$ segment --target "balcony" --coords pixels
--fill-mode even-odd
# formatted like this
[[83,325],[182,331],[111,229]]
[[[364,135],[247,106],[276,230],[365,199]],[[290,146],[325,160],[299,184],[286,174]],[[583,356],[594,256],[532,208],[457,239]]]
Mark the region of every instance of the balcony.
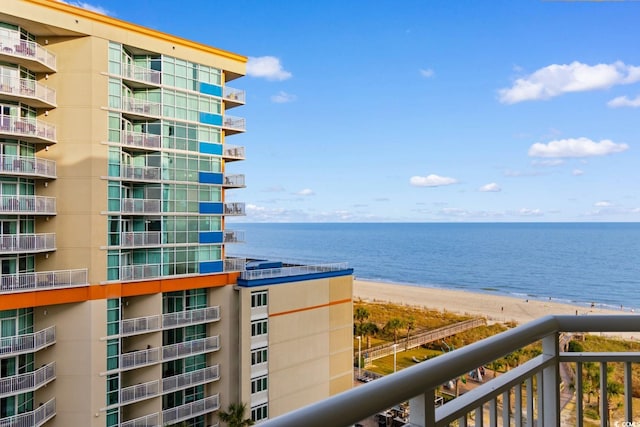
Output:
[[54,344],[56,340],[55,325],[35,333],[12,336],[0,338],[0,356],[4,358],[16,356],[22,354],[35,352]]
[[138,214],[161,213],[162,210],[161,201],[160,199],[150,199],[128,198],[122,198],[121,201],[121,212],[123,213]]
[[240,202],[233,202],[231,203],[225,203],[224,206],[224,215],[231,216],[241,216],[245,215],[245,204]]
[[155,151],[161,148],[161,139],[160,135],[136,132],[123,132],[121,138],[121,143],[124,147],[143,150],[151,150]]
[[162,233],[153,231],[151,232],[127,232],[121,233],[120,240],[120,247],[141,247],[158,246],[162,244]]
[[162,264],[140,264],[138,265],[129,265],[120,267],[120,280],[125,281],[140,280],[157,278],[162,275]]
[[3,30],[0,34],[0,61],[20,64],[33,71],[38,72],[56,72],[56,56],[52,53],[37,43],[21,39],[19,32]]
[[223,98],[225,102],[225,107],[227,109],[243,105],[245,104],[246,94],[245,96],[245,91],[225,86],[223,90]]
[[237,174],[235,175],[226,175],[224,176],[224,180],[223,187],[226,188],[243,188],[246,186],[245,183],[245,175],[243,174]]
[[56,415],[56,405],[55,398],[52,399],[43,404],[33,411],[5,418],[0,419],[0,426],[5,427],[38,427],[43,425]]
[[223,236],[223,242],[226,243],[240,243],[245,241],[245,236],[244,231],[234,230],[225,230]]
[[134,88],[147,88],[160,86],[161,82],[161,72],[147,68],[133,65],[123,65],[121,77],[127,81],[127,85]]
[[162,411],[162,417],[163,425],[172,425],[189,419],[198,416],[207,414],[211,412],[216,411],[220,408],[219,403],[219,395],[212,396],[186,404]]
[[20,234],[0,235],[0,254],[19,253],[35,253],[55,251],[56,247],[56,237],[55,233],[45,233],[35,234]]
[[144,181],[157,182],[161,180],[161,167],[136,166],[126,165],[121,165],[120,170],[120,174],[123,181]]
[[54,89],[45,86],[35,80],[14,77],[2,76],[0,79],[0,94],[3,98],[18,102],[23,102],[37,108],[56,108],[56,93]]
[[236,272],[245,270],[246,262],[247,260],[244,258],[226,258],[224,261],[224,272]]
[[160,391],[160,380],[155,380],[146,383],[133,385],[129,387],[125,387],[120,390],[120,397],[119,404],[124,405],[129,404],[148,399],[159,395]]
[[120,334],[123,336],[133,335],[158,331],[162,329],[181,327],[204,323],[208,323],[220,320],[220,310],[219,306],[200,309],[188,310],[160,315],[148,316],[122,320],[120,324]]
[[238,133],[245,132],[246,130],[246,119],[227,115],[225,115],[223,119],[222,127],[225,131],[225,135],[230,135]]
[[151,118],[155,119],[160,117],[162,111],[161,104],[133,98],[122,98],[122,110],[124,114],[136,120],[142,120]]
[[135,369],[140,367],[153,365],[159,363],[195,355],[212,352],[219,350],[219,336],[212,336],[206,338],[183,342],[167,346],[130,351],[120,356],[120,368],[123,370]]
[[225,143],[222,156],[224,160],[228,162],[241,160],[245,160],[245,147],[240,146],[226,145]]
[[[407,401],[409,405],[408,425],[417,427],[436,426],[447,426],[457,422],[460,426],[473,425],[482,425],[482,420],[488,420],[489,425],[528,425],[557,426],[564,425],[561,408],[561,364],[570,363],[576,370],[574,389],[565,383],[563,389],[575,393],[576,405],[570,416],[576,419],[575,425],[582,426],[584,422],[583,404],[585,391],[582,381],[582,365],[586,363],[600,363],[599,401],[601,414],[608,414],[607,362],[622,362],[624,366],[624,420],[629,426],[633,424],[632,401],[631,364],[640,362],[640,352],[614,352],[580,353],[562,352],[568,334],[575,333],[640,332],[640,317],[635,315],[548,316],[418,364],[394,374],[374,380],[348,391],[265,422],[260,425],[284,427],[304,425],[310,427],[351,425]],[[441,385],[526,346],[542,341],[542,354],[531,360],[501,375],[482,383],[472,390],[440,406],[436,406],[435,391]],[[607,416],[602,416],[601,425],[608,425]],[[621,420],[611,420],[622,426]]]
[[202,384],[204,384],[219,380],[219,365],[208,367],[178,375],[173,376],[162,379],[162,393],[167,393]]
[[0,198],[0,214],[27,215],[56,215],[56,198],[52,197],[28,195],[16,195],[12,196],[2,195]]
[[4,398],[12,395],[34,391],[42,387],[52,381],[56,378],[55,369],[55,361],[48,364],[33,372],[11,376],[0,379],[0,398]]
[[27,157],[8,155],[0,155],[0,174],[18,176],[19,176],[54,179],[57,177],[56,166],[56,161],[45,159],[34,157]]
[[154,413],[144,416],[130,420],[119,423],[120,427],[156,427],[161,425],[160,420],[160,413]]
[[21,139],[27,142],[49,144],[56,143],[56,129],[54,125],[43,122],[33,118],[20,117],[14,116],[0,115],[0,135]]
[[9,274],[0,276],[0,294],[56,289],[68,288],[82,286],[88,286],[88,269],[76,269],[72,270],[63,270]]

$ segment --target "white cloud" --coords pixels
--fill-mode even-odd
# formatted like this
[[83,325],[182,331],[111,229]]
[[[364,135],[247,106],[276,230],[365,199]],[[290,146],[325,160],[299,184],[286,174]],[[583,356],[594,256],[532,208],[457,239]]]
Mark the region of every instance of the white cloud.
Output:
[[548,158],[565,157],[576,158],[583,157],[602,156],[625,151],[629,148],[627,144],[617,144],[609,140],[603,140],[596,142],[584,137],[574,138],[550,141],[546,144],[542,143],[535,143],[529,148],[528,155],[532,157],[544,157]]
[[578,169],[574,169],[572,172],[572,175],[575,176],[579,176],[584,175],[585,172],[582,170]]
[[410,183],[412,186],[425,187],[433,187],[449,185],[454,184],[458,182],[456,179],[448,177],[443,177],[433,174],[426,176],[414,176],[410,178]]
[[295,95],[286,93],[287,92],[281,91],[278,94],[271,96],[271,101],[275,103],[285,103],[294,102],[297,98]]
[[302,196],[310,196],[315,195],[315,192],[313,190],[306,188],[307,189],[303,189],[297,192],[296,194]]
[[640,107],[640,94],[634,99],[630,99],[626,96],[617,97],[609,101],[606,105],[612,108],[627,107]]
[[529,75],[516,80],[512,87],[498,90],[500,102],[510,104],[531,100],[549,99],[567,93],[603,89],[622,84],[628,84],[640,81],[640,67],[625,64],[619,61],[611,64],[604,64],[588,65],[576,61],[570,64],[553,64],[540,69]]
[[521,216],[543,216],[543,212],[539,209],[535,209],[521,208],[516,213],[516,215]]
[[613,204],[608,201],[599,201],[593,204],[595,205],[593,206],[598,207],[608,207],[613,206],[611,205]]
[[80,1],[68,1],[58,0],[59,2],[69,4],[69,5],[81,8],[97,13],[105,15],[112,15],[112,13],[105,8],[101,6],[92,5],[86,2]]
[[565,160],[555,158],[557,159],[532,160],[532,165],[538,167],[553,167],[563,165],[565,162]]
[[479,191],[482,192],[500,192],[501,190],[500,186],[496,183],[493,182],[480,187]]
[[423,77],[428,78],[430,78],[434,76],[435,74],[435,72],[431,69],[420,69],[420,73]]
[[280,59],[272,56],[264,56],[260,57],[249,57],[246,68],[247,75],[254,77],[263,78],[274,81],[280,81],[288,79],[292,77],[291,73],[283,69]]

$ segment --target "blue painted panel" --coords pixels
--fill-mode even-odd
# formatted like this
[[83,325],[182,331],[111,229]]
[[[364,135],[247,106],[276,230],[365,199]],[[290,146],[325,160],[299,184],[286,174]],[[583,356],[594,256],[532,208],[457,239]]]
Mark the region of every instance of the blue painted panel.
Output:
[[222,243],[223,241],[223,235],[222,231],[213,231],[209,232],[200,232],[199,235],[199,243],[202,244],[209,244]]
[[222,97],[222,87],[207,83],[201,82],[199,83],[200,87],[200,93],[206,94],[214,96]]
[[199,205],[199,213],[202,214],[223,214],[223,203],[219,202],[200,202]]
[[207,172],[199,172],[199,183],[212,184],[222,185],[223,181],[223,174],[221,173]]
[[211,125],[216,126],[222,126],[222,115],[217,114],[200,112],[199,115],[199,121],[202,123]]
[[223,151],[223,145],[214,143],[200,142],[199,145],[199,152],[202,153],[216,155],[222,155]]
[[199,273],[201,274],[212,273],[223,272],[224,270],[224,266],[222,261],[210,261],[206,262],[200,262],[199,265]]

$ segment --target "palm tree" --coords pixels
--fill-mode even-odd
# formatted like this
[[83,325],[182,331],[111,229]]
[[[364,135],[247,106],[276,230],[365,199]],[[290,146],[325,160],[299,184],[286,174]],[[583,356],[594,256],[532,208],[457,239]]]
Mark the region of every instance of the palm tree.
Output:
[[414,317],[410,316],[405,322],[407,333],[405,345],[405,352],[408,348],[410,335],[411,329],[412,331],[415,327],[416,321]]
[[220,420],[226,423],[228,427],[244,427],[254,425],[254,421],[249,418],[245,418],[246,407],[246,403],[231,403],[228,407],[226,411],[219,411],[218,415]]
[[363,307],[357,307],[354,313],[354,318],[358,323],[358,325],[356,325],[356,335],[361,335],[363,334],[362,329],[365,321],[369,318],[370,314],[369,310]]
[[401,319],[397,318],[392,318],[385,324],[384,329],[393,333],[394,339],[394,343],[397,343],[397,338],[398,330],[403,327],[404,323]]
[[367,322],[362,325],[360,333],[366,337],[367,341],[367,348],[368,350],[371,346],[371,337],[376,335],[379,331],[379,327],[375,323],[371,322]]

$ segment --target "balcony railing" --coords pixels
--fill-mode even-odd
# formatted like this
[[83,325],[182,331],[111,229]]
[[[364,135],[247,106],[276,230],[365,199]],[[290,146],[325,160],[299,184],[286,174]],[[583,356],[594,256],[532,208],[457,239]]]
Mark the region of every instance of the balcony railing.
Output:
[[228,188],[241,188],[245,187],[245,175],[243,174],[238,174],[234,175],[226,175],[224,178],[224,182],[223,187]]
[[162,233],[153,231],[151,232],[127,232],[121,233],[120,245],[124,247],[133,247],[156,246],[162,244]]
[[146,366],[199,354],[211,352],[219,350],[219,336],[212,336],[206,338],[183,342],[167,346],[152,348],[138,351],[136,350],[120,355],[120,368],[124,370]]
[[248,281],[284,277],[321,273],[349,270],[348,263],[329,263],[331,264],[307,265],[300,265],[288,267],[246,270],[241,273],[240,278]]
[[147,399],[156,396],[160,393],[160,380],[155,380],[146,383],[133,385],[133,386],[122,388],[120,391],[120,404],[128,404]]
[[246,129],[246,119],[244,118],[237,117],[225,115],[223,119],[223,123],[222,125],[223,129],[225,129],[227,134],[231,134],[240,132],[244,132]]
[[165,378],[162,379],[162,392],[166,393],[202,384],[205,384],[219,379],[219,365],[208,367],[194,371],[178,375]]
[[244,105],[246,96],[244,90],[236,89],[226,86],[225,85],[223,92],[223,98],[227,103],[231,107],[239,105]]
[[219,409],[219,395],[215,395],[186,404],[162,411],[162,420],[164,425],[171,425],[197,416],[204,415]]
[[120,266],[120,281],[148,279],[160,277],[162,274],[162,264],[139,264],[141,265],[136,265]]
[[56,407],[55,398],[52,399],[43,404],[33,411],[5,418],[0,419],[0,427],[37,427],[41,426],[56,415]]
[[160,213],[162,208],[161,199],[150,199],[128,198],[122,198],[121,201],[121,213],[134,213],[139,214],[156,213]]
[[125,112],[135,116],[146,117],[159,117],[161,114],[161,104],[133,98],[122,98],[122,110]]
[[14,394],[27,392],[36,390],[52,381],[56,378],[55,369],[55,362],[52,362],[44,366],[33,372],[11,376],[0,379],[0,397],[6,397]]
[[245,215],[245,204],[240,202],[234,202],[232,203],[225,203],[224,206],[224,215],[231,216],[240,216]]
[[52,143],[56,143],[56,129],[54,125],[40,121],[34,118],[21,117],[15,116],[0,115],[0,133],[9,136],[16,136],[31,142]]
[[225,272],[229,272],[244,271],[246,267],[246,259],[244,258],[228,258],[224,260],[224,270]]
[[56,198],[52,197],[28,195],[15,195],[11,196],[3,195],[0,198],[0,213],[11,214],[49,215],[56,215]]
[[146,415],[138,418],[126,421],[119,423],[120,427],[156,427],[161,425],[160,420],[160,413],[154,413],[152,414]]
[[[420,363],[391,375],[380,378],[343,393],[283,415],[261,424],[266,427],[276,426],[283,427],[304,425],[310,427],[351,425],[409,400],[409,425],[417,427],[458,425],[465,426],[475,417],[475,425],[482,425],[482,420],[489,419],[489,425],[561,426],[560,363],[576,363],[575,391],[576,395],[575,425],[583,426],[583,403],[582,364],[589,362],[601,362],[599,395],[602,418],[601,425],[608,425],[607,362],[623,362],[625,367],[624,382],[624,424],[619,419],[616,425],[629,425],[634,422],[632,406],[631,364],[640,362],[640,352],[573,353],[560,351],[566,342],[566,333],[593,333],[640,332],[640,315],[589,315],[585,316],[548,316],[481,341]],[[441,406],[436,406],[435,391],[441,385],[526,346],[542,341],[542,354],[527,362],[481,384],[475,388]],[[570,384],[564,384],[565,389],[570,389]]]
[[[35,42],[21,39],[20,33],[16,31],[1,30],[0,35],[0,57],[4,56],[8,56],[19,59],[23,59],[28,61],[25,65],[33,71],[43,72],[48,71],[52,72],[56,70],[56,55]],[[17,62],[15,61],[9,60],[9,62]]]
[[161,81],[161,72],[147,68],[142,67],[133,65],[123,65],[122,70],[122,77],[129,80],[133,80],[139,82],[143,82],[150,85],[156,86],[160,85]]
[[159,167],[138,166],[122,165],[120,168],[121,177],[123,180],[140,181],[157,181],[161,179],[161,168]]
[[225,144],[223,151],[223,157],[226,161],[245,160],[245,147],[240,146],[228,145]]
[[245,235],[244,231],[236,230],[225,230],[224,233],[224,243],[237,243],[244,242],[245,240]]
[[157,331],[163,328],[173,328],[211,322],[220,320],[220,310],[219,306],[214,306],[201,309],[188,310],[160,315],[148,316],[122,320],[120,324],[120,335],[132,335]]
[[50,346],[56,342],[55,325],[34,333],[0,338],[0,356],[5,357],[10,357],[37,351],[43,348]]
[[44,233],[40,234],[24,234],[2,235],[0,237],[0,253],[40,252],[54,251],[56,247],[56,237],[55,233]]
[[55,90],[43,85],[36,80],[26,79],[16,77],[0,76],[0,93],[9,97],[17,99],[26,98],[31,100],[30,104],[36,104],[35,107],[55,107],[56,103],[56,94]]
[[121,143],[123,146],[142,149],[155,150],[159,149],[161,146],[161,139],[160,135],[136,132],[122,132]]
[[34,176],[55,179],[57,175],[56,168],[56,161],[34,157],[26,157],[6,155],[0,155],[0,173],[25,176]]
[[44,290],[56,289],[83,286],[88,286],[88,269],[74,269],[72,270],[62,270],[9,274],[0,276],[0,293],[20,292]]

